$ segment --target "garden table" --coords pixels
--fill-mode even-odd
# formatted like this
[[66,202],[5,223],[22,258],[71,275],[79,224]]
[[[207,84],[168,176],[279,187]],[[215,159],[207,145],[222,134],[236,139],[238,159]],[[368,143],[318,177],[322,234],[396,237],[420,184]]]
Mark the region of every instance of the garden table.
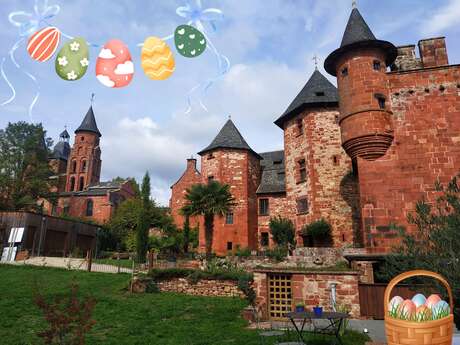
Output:
[[[313,323],[313,330],[308,332],[319,334],[334,335],[337,340],[339,344],[343,344],[340,338],[340,330],[343,324],[345,319],[349,318],[349,313],[329,312],[324,312],[320,315],[307,311],[302,312],[291,312],[286,315],[290,320],[294,326],[299,338],[302,342],[306,343],[303,337],[302,332],[304,332],[304,328],[307,320],[328,320],[330,324],[325,327],[316,327]],[[296,323],[295,320],[302,320],[301,327],[299,328]]]

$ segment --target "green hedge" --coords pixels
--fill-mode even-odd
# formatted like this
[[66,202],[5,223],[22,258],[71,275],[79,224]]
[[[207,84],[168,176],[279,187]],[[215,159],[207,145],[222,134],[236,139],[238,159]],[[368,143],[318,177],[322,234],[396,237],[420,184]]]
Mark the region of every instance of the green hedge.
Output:
[[150,277],[156,280],[166,280],[174,278],[185,278],[189,279],[193,282],[197,282],[202,279],[213,280],[223,280],[238,281],[242,280],[253,281],[253,274],[241,271],[229,271],[213,272],[190,269],[172,268],[170,269],[154,269],[149,272]]

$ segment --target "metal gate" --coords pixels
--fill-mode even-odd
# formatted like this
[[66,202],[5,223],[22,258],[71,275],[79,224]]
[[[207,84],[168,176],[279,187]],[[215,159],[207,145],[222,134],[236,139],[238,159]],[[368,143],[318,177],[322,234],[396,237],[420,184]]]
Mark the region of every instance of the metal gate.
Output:
[[291,275],[287,274],[269,274],[268,285],[269,283],[269,313],[270,319],[285,319],[287,313],[291,311],[292,305],[292,292]]

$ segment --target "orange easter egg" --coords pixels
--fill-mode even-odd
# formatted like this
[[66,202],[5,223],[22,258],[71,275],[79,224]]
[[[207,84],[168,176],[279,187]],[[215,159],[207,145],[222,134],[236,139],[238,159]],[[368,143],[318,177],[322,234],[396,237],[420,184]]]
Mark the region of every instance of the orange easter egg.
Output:
[[414,303],[410,299],[406,299],[401,305],[400,308],[401,314],[408,318],[412,317],[416,311],[416,307]]
[[416,319],[420,321],[426,321],[431,319],[432,313],[431,309],[424,305],[420,305],[422,306],[417,307],[416,312]]
[[128,47],[121,41],[117,39],[111,39],[102,48],[96,60],[96,77],[104,86],[112,88],[118,88],[127,86],[133,78],[134,70],[134,65]]
[[38,31],[31,36],[28,41],[27,50],[29,54],[33,59],[37,61],[42,62],[46,61],[51,58],[56,51],[59,43],[61,34],[59,30],[55,27],[47,27],[43,29]]
[[433,308],[438,302],[442,300],[439,295],[435,294],[433,294],[429,296],[426,301],[425,304],[428,308]]

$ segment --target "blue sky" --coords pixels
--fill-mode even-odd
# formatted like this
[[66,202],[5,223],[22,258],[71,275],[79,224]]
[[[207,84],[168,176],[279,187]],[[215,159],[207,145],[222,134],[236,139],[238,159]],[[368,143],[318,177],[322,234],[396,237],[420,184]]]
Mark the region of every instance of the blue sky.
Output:
[[[54,72],[54,59],[44,63],[37,63],[30,59],[23,45],[16,53],[17,60],[38,79],[41,94],[33,114],[33,121],[43,123],[49,134],[55,141],[66,124],[71,132],[79,125],[89,106],[90,94],[95,93],[94,111],[102,137],[102,180],[117,176],[140,178],[147,169],[151,173],[153,187],[152,196],[163,205],[168,202],[171,186],[185,169],[185,159],[209,144],[230,115],[252,148],[260,152],[283,148],[282,131],[272,123],[287,107],[308,79],[314,68],[313,57],[316,53],[320,59],[320,71],[325,57],[339,45],[351,8],[351,0],[202,0],[203,6],[220,8],[225,14],[224,20],[217,23],[217,32],[208,31],[210,38],[220,52],[228,57],[231,63],[231,70],[214,85],[203,98],[209,112],[198,107],[198,98],[193,99],[193,111],[185,115],[187,104],[186,94],[194,85],[218,74],[215,56],[208,50],[197,59],[188,59],[176,54],[176,70],[171,78],[165,81],[151,81],[143,74],[140,64],[140,48],[135,46],[149,36],[166,37],[185,21],[174,12],[188,0],[152,0],[148,1],[118,0],[83,0],[77,1],[49,0],[49,5],[58,4],[62,11],[50,22],[68,35],[81,36],[89,41],[101,44],[113,38],[121,39],[128,45],[135,65],[134,79],[130,85],[122,89],[108,89],[96,80],[94,70],[98,48],[91,48],[88,73],[79,81],[67,82],[59,78]],[[376,36],[398,45],[415,44],[422,38],[446,36],[450,63],[460,63],[460,0],[383,0],[358,0],[358,7]],[[19,120],[30,121],[27,109],[36,92],[32,81],[16,69],[7,59],[5,70],[17,90],[17,98],[10,104],[0,108],[0,127]],[[0,56],[6,56],[18,37],[17,29],[8,22],[8,13],[19,10],[32,11],[34,0],[0,0]],[[0,78],[0,103],[9,98],[10,91],[6,83]]]

